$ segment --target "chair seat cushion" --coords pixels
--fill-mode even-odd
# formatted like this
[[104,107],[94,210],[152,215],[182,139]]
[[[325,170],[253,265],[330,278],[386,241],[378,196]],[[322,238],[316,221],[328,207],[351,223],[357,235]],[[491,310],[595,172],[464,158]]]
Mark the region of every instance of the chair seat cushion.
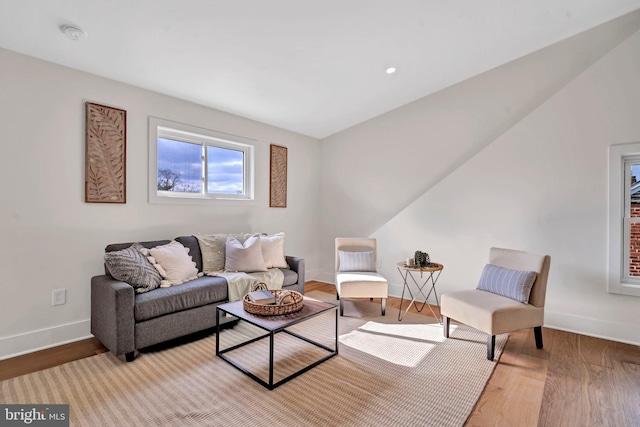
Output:
[[336,287],[339,297],[350,298],[387,298],[388,292],[388,284],[386,279],[378,273],[370,272],[350,272],[340,273],[336,273]]
[[489,292],[476,289],[445,293],[441,298],[441,314],[462,323],[466,324],[491,335],[503,333],[515,330],[538,326],[542,326],[544,321],[544,308],[518,302],[512,299]]

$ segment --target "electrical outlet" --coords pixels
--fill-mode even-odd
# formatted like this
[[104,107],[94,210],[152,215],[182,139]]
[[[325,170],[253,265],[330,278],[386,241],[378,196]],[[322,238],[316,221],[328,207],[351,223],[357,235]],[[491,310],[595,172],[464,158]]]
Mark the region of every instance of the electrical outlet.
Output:
[[52,305],[62,305],[66,303],[66,289],[57,289],[59,290],[54,290],[52,293]]

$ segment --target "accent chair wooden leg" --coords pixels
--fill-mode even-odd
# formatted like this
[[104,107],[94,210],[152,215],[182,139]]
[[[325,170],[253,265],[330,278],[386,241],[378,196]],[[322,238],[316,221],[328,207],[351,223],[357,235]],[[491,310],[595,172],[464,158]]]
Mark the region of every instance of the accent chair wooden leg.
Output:
[[541,349],[543,348],[543,342],[541,326],[533,327],[536,345],[536,348]]
[[495,339],[495,335],[492,335],[488,338],[487,343],[487,359],[493,361],[494,359]]
[[135,356],[135,352],[130,352],[125,354],[125,358],[126,362],[132,362],[134,360]]
[[384,317],[386,314],[386,298],[382,298],[381,301],[381,312]]
[[449,332],[450,322],[450,318],[446,316],[444,316],[442,317],[443,321],[443,333],[445,338],[449,338]]
[[340,308],[339,307],[340,312],[340,316],[343,316],[343,309],[344,309],[343,305],[343,301],[344,300],[340,299],[340,304],[339,302]]

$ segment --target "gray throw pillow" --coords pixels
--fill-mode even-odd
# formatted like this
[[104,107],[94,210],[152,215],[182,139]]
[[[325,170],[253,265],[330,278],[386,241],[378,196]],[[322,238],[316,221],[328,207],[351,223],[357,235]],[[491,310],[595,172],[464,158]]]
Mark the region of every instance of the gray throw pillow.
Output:
[[161,276],[151,263],[139,250],[145,247],[138,243],[134,243],[128,248],[122,250],[105,253],[104,260],[108,270],[115,279],[125,282],[131,285],[136,293],[144,293],[159,287],[161,282]]
[[477,289],[504,296],[522,303],[528,303],[530,292],[538,274],[533,271],[525,271],[513,270],[504,268],[487,263],[483,270]]

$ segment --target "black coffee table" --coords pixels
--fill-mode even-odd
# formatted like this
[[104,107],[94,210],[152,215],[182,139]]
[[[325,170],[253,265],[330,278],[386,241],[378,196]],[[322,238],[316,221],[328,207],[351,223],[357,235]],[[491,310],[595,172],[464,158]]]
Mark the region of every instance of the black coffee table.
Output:
[[[286,315],[272,316],[259,316],[244,311],[242,300],[223,304],[217,306],[216,315],[216,355],[229,363],[262,385],[271,390],[298,376],[338,354],[338,314],[337,305],[310,298],[305,296],[303,302],[303,308],[298,312]],[[274,383],[274,335],[283,332],[327,351],[327,355],[305,367]],[[224,354],[267,337],[269,338],[269,382],[265,381],[245,368]],[[329,347],[286,329],[290,327],[332,310],[335,312],[335,343],[334,348]],[[220,351],[220,317],[223,312],[264,330],[266,333]]]

